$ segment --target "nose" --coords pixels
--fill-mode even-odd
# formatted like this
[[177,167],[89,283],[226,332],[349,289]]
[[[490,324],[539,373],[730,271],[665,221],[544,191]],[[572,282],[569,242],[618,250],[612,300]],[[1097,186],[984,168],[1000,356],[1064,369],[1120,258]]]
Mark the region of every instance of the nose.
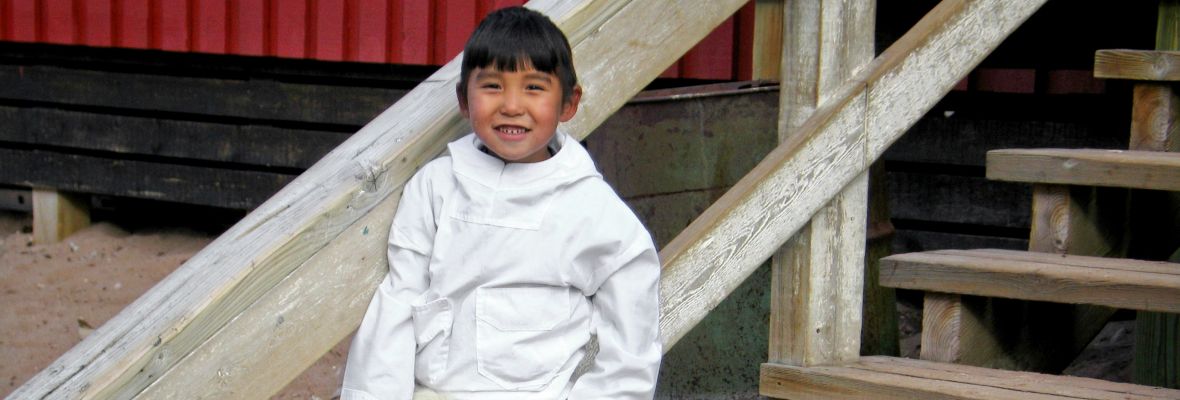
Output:
[[501,104],[500,111],[503,115],[514,116],[519,115],[523,113],[523,106],[521,96],[521,94],[514,90],[508,90],[504,92],[503,99]]

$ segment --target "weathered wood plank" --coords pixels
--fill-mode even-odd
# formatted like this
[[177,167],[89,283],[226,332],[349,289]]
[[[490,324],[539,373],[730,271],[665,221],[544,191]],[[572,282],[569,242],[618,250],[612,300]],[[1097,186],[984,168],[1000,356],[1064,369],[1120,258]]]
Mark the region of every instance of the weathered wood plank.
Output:
[[68,154],[38,150],[16,150],[0,148],[0,181],[29,187],[38,186],[82,193],[122,196],[237,209],[250,209],[257,206],[295,178],[291,175],[278,173],[132,160],[84,155]]
[[1153,400],[1171,399],[1180,396],[1180,391],[1101,381],[1094,379],[997,370],[891,357],[864,357],[861,361],[843,366],[811,367],[798,367],[776,364],[762,364],[762,395],[794,399],[1007,399],[1111,400],[1120,399]]
[[[311,329],[325,313],[337,313],[358,318],[364,312],[364,301],[335,304],[316,303],[315,299],[339,295],[343,291],[371,294],[384,262],[339,263],[330,249],[344,246],[354,255],[381,258],[386,237],[340,235],[350,228],[388,224],[389,216],[372,211],[399,190],[415,169],[440,152],[448,141],[467,129],[458,112],[454,94],[458,64],[453,61],[419,86],[150,291],[13,394],[17,396],[65,398],[131,397],[156,384],[163,393],[180,393],[196,398],[222,393],[264,393],[276,391],[304,367],[354,329],[355,324],[337,324],[321,335],[277,335],[276,342],[265,347],[235,344],[277,319],[241,317],[245,311],[252,315],[283,315],[287,330]],[[551,15],[568,32],[585,92],[578,118],[565,127],[578,138],[585,135],[744,3],[736,0],[701,3],[548,0],[529,3]],[[317,272],[338,268],[347,285],[319,286]],[[285,340],[308,339],[297,344],[307,351],[290,358],[279,358]],[[286,300],[308,301],[307,307],[285,308]],[[168,380],[158,378],[175,368],[194,373],[168,374]],[[220,371],[233,379],[211,380]],[[198,383],[182,389],[187,380]]]
[[778,80],[781,76],[781,67],[783,45],[784,13],[784,6],[785,0],[755,0],[755,20],[752,57],[752,79],[759,79]]
[[[1180,314],[1141,312],[1136,317],[1136,335],[1133,382],[1180,389]],[[1169,84],[1146,82],[1135,84],[1133,100],[1130,149],[1137,150],[1170,152],[1180,155],[1180,94],[1174,81]],[[1176,248],[1179,238],[1175,233],[1180,225],[1180,212],[1169,213],[1163,210],[1180,210],[1180,193],[1133,193],[1131,200],[1131,228],[1129,241],[1132,245],[1149,253],[1171,253],[1171,261],[1180,262],[1180,248]],[[1155,49],[1168,51],[1180,56],[1180,5],[1179,0],[1161,0],[1159,4]],[[1171,235],[1159,233],[1171,231]],[[1172,66],[1179,71],[1180,66]],[[1154,235],[1147,230],[1156,231]]]
[[1180,153],[1146,151],[1078,149],[1007,149],[988,151],[987,176],[990,180],[1087,186],[1097,186],[1175,191],[1180,191]]
[[1133,50],[1120,49],[1116,50],[1098,50],[1095,55],[1094,76],[1098,78],[1152,81],[1180,81],[1180,51],[1152,50]]
[[1073,304],[1089,304],[1148,311],[1180,312],[1180,264],[1123,259],[1113,263],[1104,258],[996,250],[944,250],[930,252],[895,255],[882,260],[881,284],[891,287],[949,293]]
[[27,212],[32,212],[32,194],[30,189],[20,189],[0,187],[0,209]]
[[[924,306],[928,313],[947,317],[923,321],[922,358],[937,361],[948,361],[985,367],[1056,372],[1065,367],[1102,328],[1114,310],[1106,307],[1080,306],[967,296],[938,296],[927,294]],[[1121,256],[1124,252],[1126,190],[1052,185],[1035,185],[1029,250],[1048,253],[1105,256]]]
[[60,192],[52,189],[34,188],[32,192],[33,212],[33,239],[36,244],[49,244],[56,243],[75,232],[90,225],[90,216],[89,197],[84,195],[77,195]]
[[[831,100],[823,104],[792,139],[775,149],[753,170],[660,252],[664,267],[661,290],[661,329],[666,346],[670,346],[789,238],[824,204],[869,167],[870,163],[1020,23],[1042,5],[1044,1],[949,1],[941,3],[907,34],[845,85]],[[868,141],[857,141],[864,130]],[[868,112],[869,118],[856,118]]]
[[405,95],[406,90],[361,86],[340,86],[284,81],[274,78],[258,78],[247,76],[212,77],[171,75],[166,70],[156,73],[116,70],[108,71],[49,65],[0,64],[0,99],[78,106],[87,106],[155,112],[170,112],[194,115],[337,124],[360,126],[374,118],[384,107]]
[[1129,150],[1153,151],[1180,152],[1180,93],[1176,89],[1175,85],[1152,83],[1140,83],[1135,85],[1133,95],[1131,133]]
[[24,108],[0,106],[0,141],[15,143],[37,147],[53,147],[134,155],[140,157],[163,157],[216,162],[248,164],[267,167],[308,168],[351,135],[338,132],[275,127],[266,125],[202,122],[133,116],[127,116],[42,108]]
[[868,357],[849,367],[865,370],[885,371],[921,377],[936,378],[948,381],[986,386],[1011,388],[1030,392],[1087,398],[1124,399],[1128,396],[1137,396],[1155,399],[1169,398],[1170,395],[1175,395],[1177,391],[1139,385],[1088,378],[1012,371],[958,365],[903,358],[883,357]]
[[[858,177],[825,206],[778,251],[772,261],[771,312],[769,360],[794,365],[815,365],[848,362],[858,358],[860,349],[861,319],[867,206],[868,172]],[[873,22],[876,16],[874,0],[852,2],[832,1],[810,2],[790,2],[785,6],[780,103],[778,129],[780,142],[789,140],[818,108],[836,94],[840,83],[851,78],[854,71],[868,63],[873,57]],[[863,158],[863,154],[852,153],[850,157]],[[852,118],[864,119],[863,115]]]

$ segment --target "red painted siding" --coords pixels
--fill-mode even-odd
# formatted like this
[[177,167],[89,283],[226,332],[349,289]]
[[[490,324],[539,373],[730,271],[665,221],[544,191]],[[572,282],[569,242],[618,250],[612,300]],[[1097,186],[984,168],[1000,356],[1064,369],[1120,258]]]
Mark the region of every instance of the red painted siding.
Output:
[[[164,50],[171,51],[382,63],[441,65],[458,54],[481,17],[498,8],[524,4],[527,0],[0,0],[0,41],[25,42]],[[753,8],[752,3],[719,27],[662,76],[719,80],[734,80],[749,76],[749,45],[752,34]]]

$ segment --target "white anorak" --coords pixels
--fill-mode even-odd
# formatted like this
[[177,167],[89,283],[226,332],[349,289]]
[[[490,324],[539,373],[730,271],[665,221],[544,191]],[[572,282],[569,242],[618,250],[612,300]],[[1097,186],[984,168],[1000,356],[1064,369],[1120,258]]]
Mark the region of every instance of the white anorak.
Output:
[[[416,384],[435,390],[450,399],[652,399],[662,351],[658,331],[658,298],[659,260],[648,233],[596,170],[586,150],[574,140],[559,131],[556,138],[561,148],[548,160],[536,163],[506,163],[481,151],[474,133],[448,144],[449,154],[427,164],[405,186],[389,237],[389,274],[379,285],[350,348],[341,396],[342,400],[410,399]],[[597,336],[599,350],[584,375],[573,376],[592,334]]]

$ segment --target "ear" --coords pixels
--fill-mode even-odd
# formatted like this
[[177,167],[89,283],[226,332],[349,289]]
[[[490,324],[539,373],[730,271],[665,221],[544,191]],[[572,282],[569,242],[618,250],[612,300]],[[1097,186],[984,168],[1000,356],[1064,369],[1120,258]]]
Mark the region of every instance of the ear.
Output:
[[575,85],[573,88],[568,100],[563,104],[561,113],[559,117],[559,122],[567,122],[575,116],[579,106],[580,99],[582,95],[582,89],[580,85]]
[[465,118],[470,118],[468,104],[468,100],[466,96],[466,89],[462,83],[456,83],[456,94],[460,109],[461,115]]

